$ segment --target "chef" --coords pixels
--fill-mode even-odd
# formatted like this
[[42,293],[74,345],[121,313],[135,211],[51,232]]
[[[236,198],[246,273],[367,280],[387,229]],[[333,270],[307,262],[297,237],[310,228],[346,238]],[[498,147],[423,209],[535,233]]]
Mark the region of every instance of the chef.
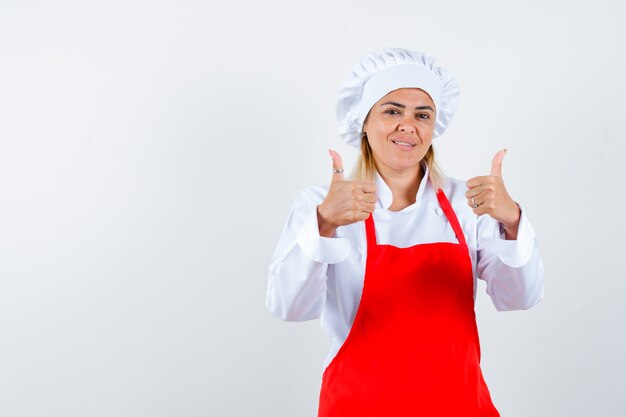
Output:
[[501,177],[505,149],[495,154],[489,174],[463,181],[443,176],[437,165],[432,140],[442,135],[455,113],[459,99],[459,85],[453,76],[423,53],[397,48],[389,48],[365,56],[357,63],[340,89],[337,110],[341,139],[361,150],[352,176],[345,174],[340,154],[331,150],[332,178],[329,185],[303,189],[291,210],[270,265],[266,303],[269,310],[282,320],[301,321],[320,318],[322,327],[333,342],[325,363],[319,402],[319,417],[370,416],[416,416],[499,417],[480,369],[480,349],[474,309],[477,278],[486,281],[486,291],[498,311],[525,310],[537,304],[543,297],[543,266],[533,229],[522,207],[509,194]]

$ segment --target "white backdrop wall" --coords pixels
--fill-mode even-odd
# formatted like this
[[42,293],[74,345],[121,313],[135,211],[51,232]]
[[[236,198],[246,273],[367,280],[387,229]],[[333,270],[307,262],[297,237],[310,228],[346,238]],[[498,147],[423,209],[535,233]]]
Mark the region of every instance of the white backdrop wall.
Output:
[[350,167],[357,153],[339,141],[334,114],[335,92],[351,67],[361,55],[390,45],[425,51],[460,79],[462,102],[450,129],[434,142],[446,174],[460,178],[487,174],[495,151],[507,147],[503,177],[511,194],[522,203],[538,234],[546,268],[545,301],[528,312],[496,313],[481,285],[476,299],[485,374],[497,406],[505,417],[625,416],[626,326],[623,195],[617,181],[623,179],[626,95],[623,12],[614,1],[356,1],[235,1],[231,2],[122,0],[102,2],[0,0],[0,417],[140,416],[315,416],[327,342],[318,322],[286,323],[272,317],[264,307],[268,264],[290,206],[300,188],[329,181],[331,164],[326,149],[338,149]]

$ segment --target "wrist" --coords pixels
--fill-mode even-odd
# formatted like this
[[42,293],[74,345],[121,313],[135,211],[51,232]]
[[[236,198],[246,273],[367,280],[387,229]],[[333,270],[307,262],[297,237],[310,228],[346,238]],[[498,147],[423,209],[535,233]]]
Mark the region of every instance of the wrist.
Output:
[[521,209],[517,203],[515,203],[516,213],[516,215],[506,219],[504,221],[500,221],[500,222],[502,226],[505,231],[511,229],[516,226],[519,222],[521,218]]
[[510,225],[519,219],[521,211],[519,205],[515,201],[511,200],[510,202],[506,204],[506,208],[500,212],[498,217],[495,217],[499,222],[506,225]]
[[325,237],[334,237],[337,227],[330,222],[326,220],[322,213],[323,209],[321,205],[317,205],[317,215],[318,227],[320,236]]

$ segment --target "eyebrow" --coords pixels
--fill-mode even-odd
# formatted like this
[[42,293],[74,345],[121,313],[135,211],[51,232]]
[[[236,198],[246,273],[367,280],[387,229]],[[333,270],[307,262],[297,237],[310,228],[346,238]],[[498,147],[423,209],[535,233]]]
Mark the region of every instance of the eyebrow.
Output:
[[[402,108],[406,108],[406,106],[402,104],[395,102],[393,102],[389,101],[391,102],[386,102],[381,104],[380,106],[391,105]],[[419,106],[414,108],[416,109],[414,110],[430,110],[434,112],[434,109],[430,106]]]

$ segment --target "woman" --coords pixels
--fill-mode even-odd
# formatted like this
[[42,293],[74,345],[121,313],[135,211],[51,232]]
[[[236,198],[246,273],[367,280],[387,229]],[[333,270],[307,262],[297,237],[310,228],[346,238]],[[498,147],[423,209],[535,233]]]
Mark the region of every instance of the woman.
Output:
[[291,210],[270,267],[267,297],[268,310],[283,320],[298,321],[321,318],[321,324],[332,340],[320,393],[319,416],[498,416],[480,369],[480,350],[474,312],[476,278],[486,280],[487,292],[498,310],[529,309],[543,298],[543,267],[532,227],[518,204],[508,195],[500,174],[504,150],[494,156],[490,175],[475,177],[466,182],[443,177],[437,169],[431,140],[444,132],[457,108],[459,93],[457,81],[430,58],[418,52],[392,48],[367,55],[356,65],[340,90],[337,108],[341,137],[349,144],[360,147],[361,154],[352,179],[344,178],[341,157],[332,150],[333,176],[329,187],[311,187],[303,191]]

